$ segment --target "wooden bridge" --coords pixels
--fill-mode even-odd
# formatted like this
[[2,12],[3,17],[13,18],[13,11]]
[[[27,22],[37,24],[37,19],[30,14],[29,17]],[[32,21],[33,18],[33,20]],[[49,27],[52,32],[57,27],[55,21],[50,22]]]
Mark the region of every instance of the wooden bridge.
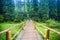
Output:
[[[40,32],[40,34],[42,34],[43,35],[44,39],[42,37],[41,35],[40,36],[38,30],[36,30],[36,26],[35,25],[36,25],[36,22],[34,22],[30,20],[27,21],[26,25],[24,26],[24,23],[23,22],[21,23],[22,24],[22,28],[18,30],[17,33],[13,37],[11,36],[11,29],[16,28],[18,25],[20,25],[20,24],[16,24],[16,25],[6,30],[2,31],[2,32],[0,32],[0,36],[1,34],[6,33],[6,40],[13,40],[17,36],[16,40],[49,40],[49,33],[50,33],[50,31],[52,31],[60,35],[60,32],[57,31],[53,29],[47,27],[41,24],[39,25],[43,26],[46,30],[45,30],[45,34],[42,34],[42,32]],[[20,34],[19,33],[20,33]],[[19,35],[18,34],[19,34]],[[18,36],[17,35],[18,35]]]
[[33,25],[32,21],[27,21],[27,23],[20,35],[18,36],[16,40],[43,40],[41,36],[40,37],[37,31],[36,31],[34,26]]

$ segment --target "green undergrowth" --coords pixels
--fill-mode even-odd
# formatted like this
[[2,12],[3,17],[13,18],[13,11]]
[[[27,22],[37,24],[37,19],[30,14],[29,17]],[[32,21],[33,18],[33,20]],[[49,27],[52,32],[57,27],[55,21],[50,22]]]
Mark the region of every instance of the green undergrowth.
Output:
[[[44,23],[36,23],[36,28],[38,31],[38,33],[42,34],[40,32],[41,30],[44,35],[45,33],[45,28],[40,25],[41,24],[46,26],[47,27],[51,28],[55,30],[60,31],[60,23],[56,21],[52,20],[48,20]],[[57,34],[51,31],[50,32],[50,37],[49,35],[50,39],[51,40],[60,40],[60,35]]]
[[[18,23],[14,23],[4,22],[5,23],[0,23],[0,32],[9,28],[12,27]],[[12,38],[14,34],[17,33],[18,30],[22,29],[22,24],[21,23],[23,22],[17,24],[21,24],[19,25],[15,28],[14,28],[11,30]],[[0,40],[6,40],[6,33],[4,33],[0,35]],[[24,21],[24,26],[26,23],[26,21]],[[14,38],[14,40],[15,40],[15,39]]]

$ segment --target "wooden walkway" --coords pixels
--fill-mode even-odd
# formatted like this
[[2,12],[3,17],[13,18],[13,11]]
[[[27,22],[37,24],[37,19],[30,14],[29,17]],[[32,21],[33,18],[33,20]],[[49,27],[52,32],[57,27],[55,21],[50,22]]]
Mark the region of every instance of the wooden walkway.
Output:
[[35,29],[32,22],[28,20],[26,26],[25,25],[24,29],[20,34],[20,36],[19,34],[16,40],[44,40],[42,38]]

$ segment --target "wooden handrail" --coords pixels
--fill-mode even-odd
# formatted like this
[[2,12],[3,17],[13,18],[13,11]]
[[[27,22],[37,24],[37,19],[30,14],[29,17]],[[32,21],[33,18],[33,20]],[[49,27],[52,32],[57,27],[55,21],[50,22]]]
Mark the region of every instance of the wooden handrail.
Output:
[[36,22],[34,21],[32,21],[33,24],[35,29],[36,29]]
[[18,30],[16,34],[12,37],[12,40],[19,34],[20,31],[21,33],[22,28]]
[[18,26],[20,24],[18,24],[14,25],[14,26],[9,28],[5,30],[0,32],[0,34],[4,33]]
[[[51,31],[58,34],[59,36],[60,34],[60,32],[51,28],[47,27],[45,26],[47,25],[39,24],[40,25],[44,28],[45,28],[45,31],[44,40],[49,40],[49,32]],[[35,23],[36,23],[36,22],[35,21]],[[42,32],[41,31],[41,33],[42,33]]]
[[[17,26],[21,24],[17,24],[15,25],[14,26],[9,28],[6,30],[0,32],[0,35],[4,33],[6,33],[6,40],[13,40],[21,30],[22,28],[23,30],[23,27],[20,29],[18,31],[12,38],[11,35],[11,31],[12,29],[17,27]],[[20,23],[23,25],[21,26],[24,26],[24,22]]]
[[46,27],[46,26],[41,24],[41,26],[47,29],[49,29],[49,30],[54,32],[60,35],[60,32],[48,27]]
[[37,30],[39,33],[40,34],[43,36],[44,36],[43,32],[38,30],[37,28]]

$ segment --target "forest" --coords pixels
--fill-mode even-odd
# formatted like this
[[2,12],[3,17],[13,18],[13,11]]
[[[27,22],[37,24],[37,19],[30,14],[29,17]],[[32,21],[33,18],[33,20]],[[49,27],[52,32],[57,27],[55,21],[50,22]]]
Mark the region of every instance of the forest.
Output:
[[[7,26],[11,26],[16,24],[17,23],[25,22],[26,24],[26,21],[31,19],[32,20],[38,23],[35,25],[39,25],[39,23],[44,23],[43,26],[45,24],[51,28],[52,28],[60,32],[60,0],[0,0],[0,31],[4,30],[10,27]],[[60,40],[59,36],[60,38],[60,36],[55,35],[57,36],[55,38],[52,34],[53,34],[55,33],[51,33],[51,37],[52,36],[51,40]],[[0,36],[1,40],[5,40],[5,38],[2,38],[2,36],[6,35],[5,34],[1,35],[1,38]],[[37,27],[38,28],[39,30],[39,27]],[[5,26],[5,27],[4,28],[4,26]],[[17,30],[18,30],[18,29],[17,28]],[[42,29],[42,30],[43,30],[44,29]],[[55,39],[53,39],[53,38],[54,38]],[[40,29],[41,29],[41,28],[40,28]]]
[[27,19],[27,15],[28,17],[29,18],[37,21],[45,21],[49,19],[52,19],[58,21],[60,20],[60,8],[58,7],[60,7],[59,3],[60,5],[60,0],[25,0],[25,2],[20,0],[21,1],[17,0],[15,1],[13,0],[0,0],[0,22],[9,21],[15,21],[13,22],[20,21],[26,19]]

